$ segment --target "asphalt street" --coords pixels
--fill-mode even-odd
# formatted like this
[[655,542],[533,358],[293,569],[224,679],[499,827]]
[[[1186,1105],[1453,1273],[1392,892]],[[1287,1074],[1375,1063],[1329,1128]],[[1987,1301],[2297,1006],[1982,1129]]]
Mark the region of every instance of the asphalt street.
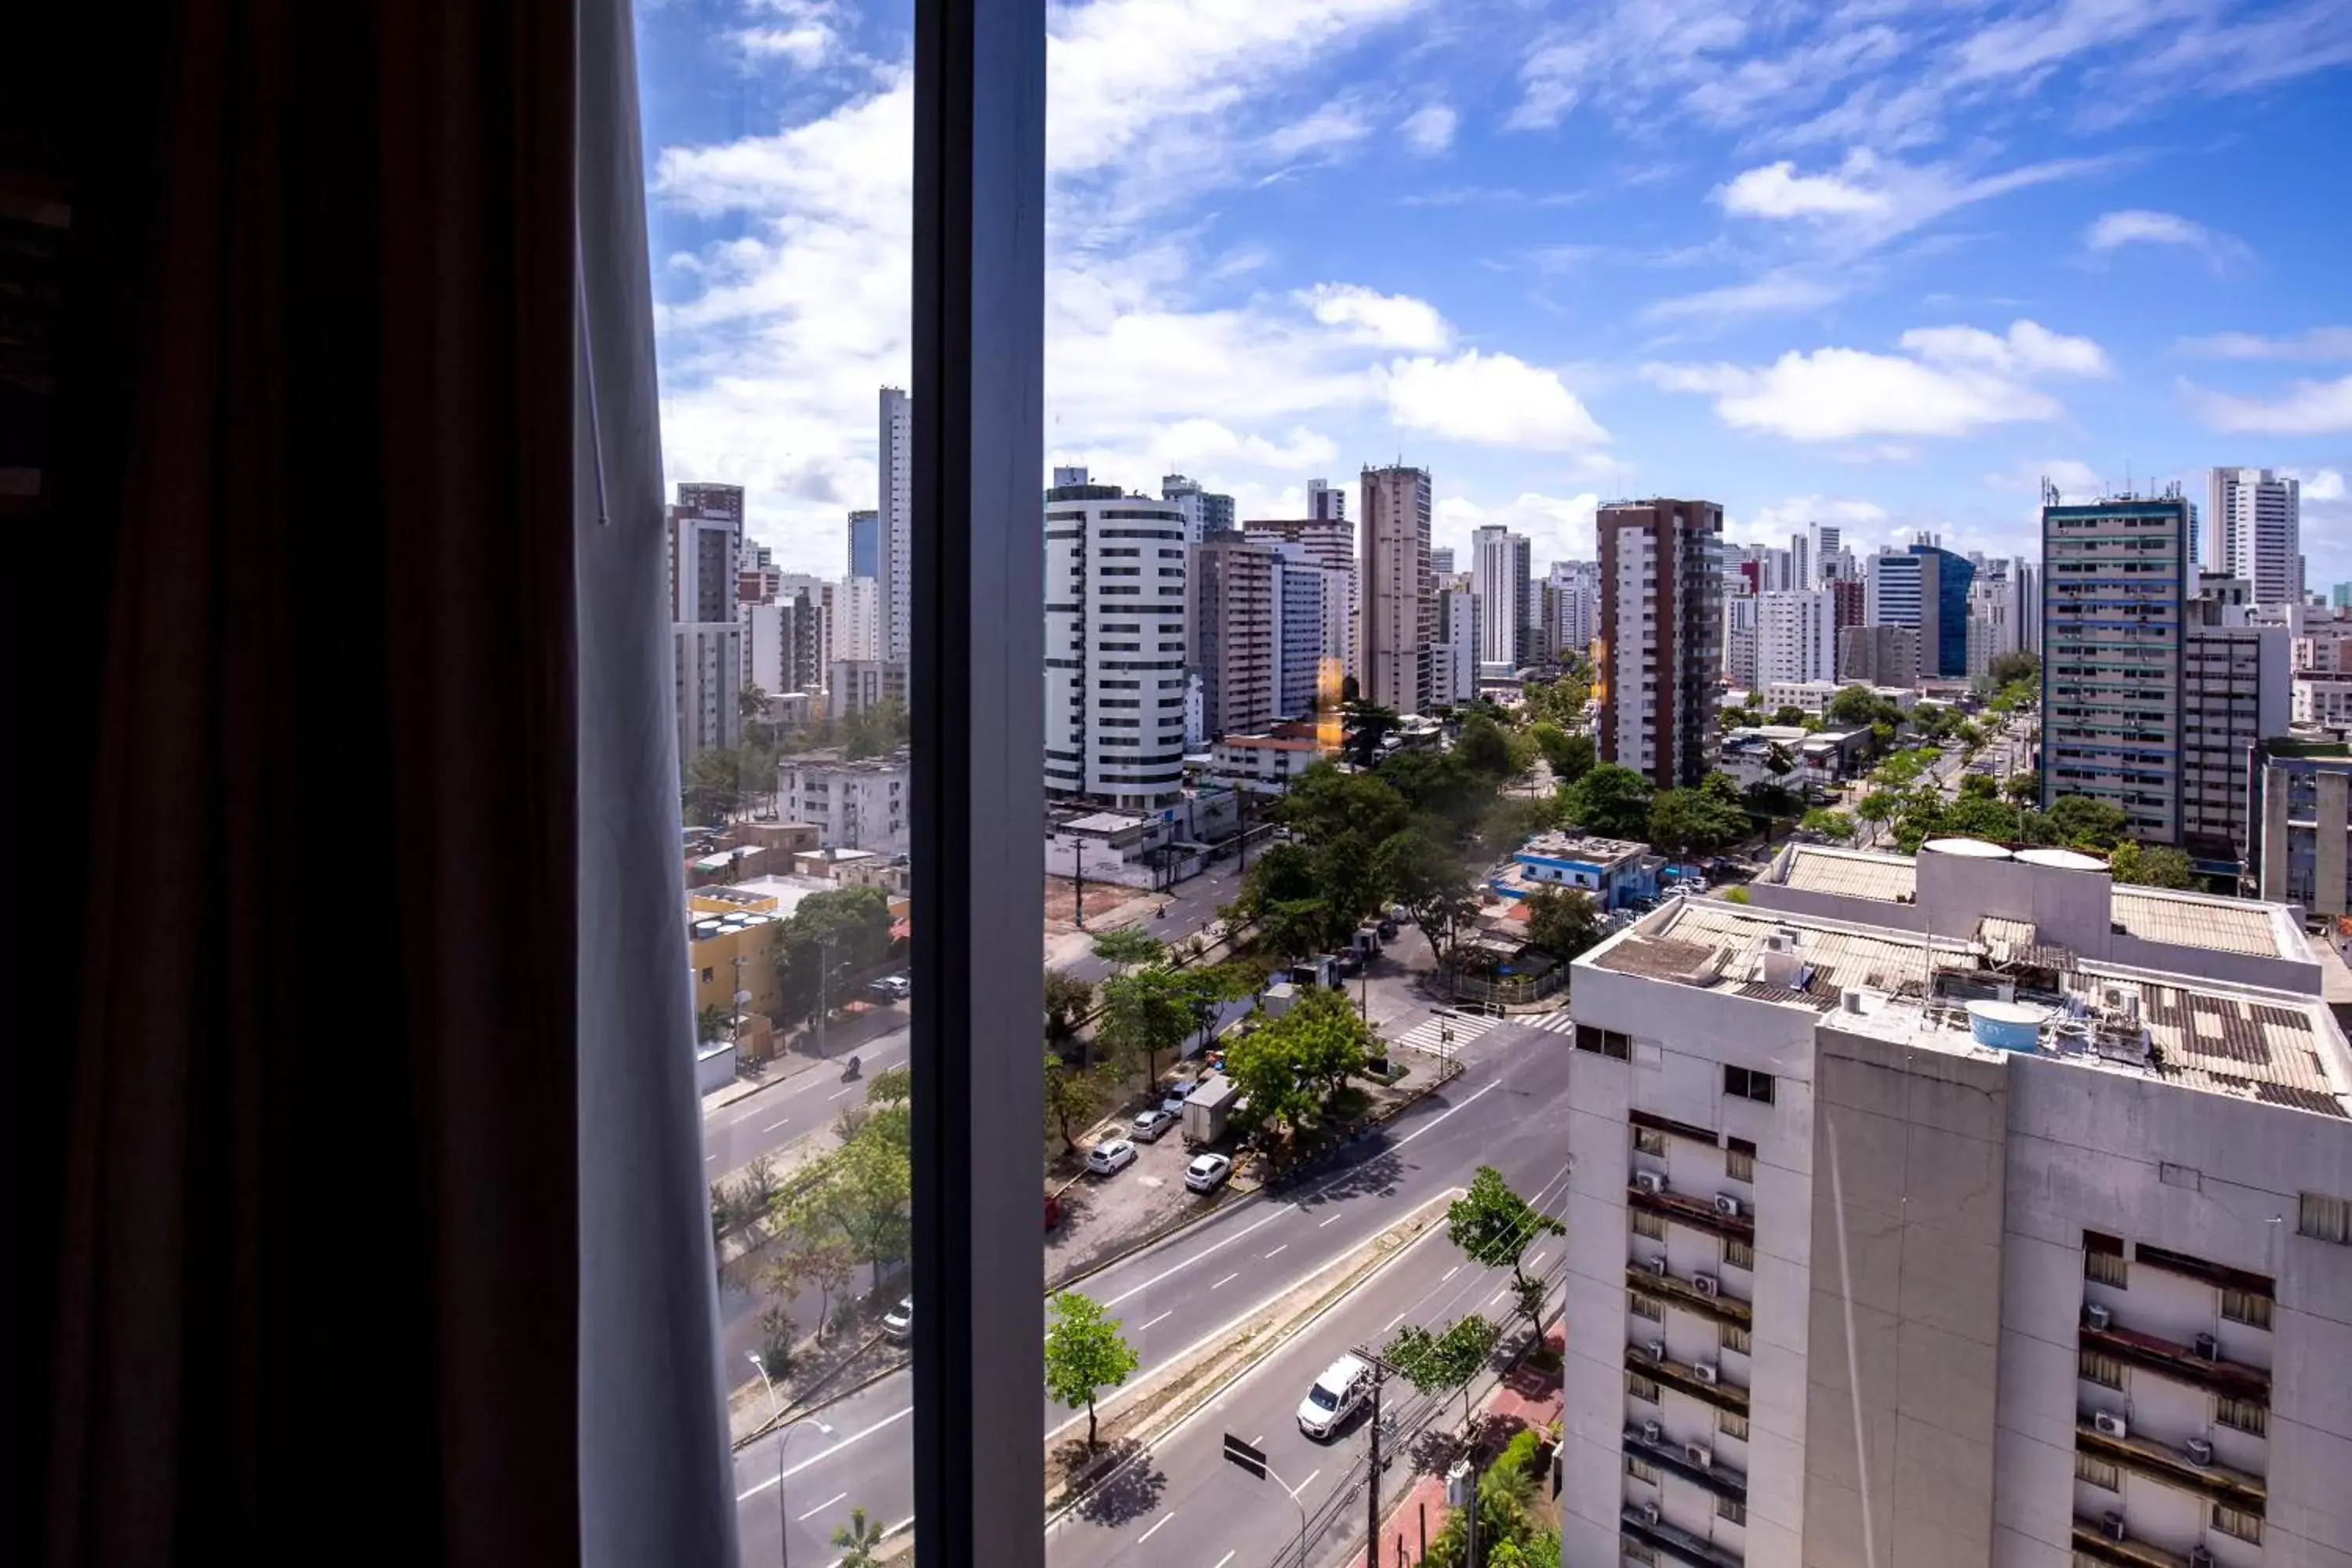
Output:
[[[1167,903],[1166,916],[1125,923],[1167,942],[1181,941],[1215,921],[1218,907],[1233,900],[1239,887],[1240,872],[1237,861],[1229,860],[1157,896]],[[1110,966],[1087,951],[1059,966],[1085,980],[1098,982],[1110,973]],[[1139,890],[1104,885],[1098,896],[1090,883],[1088,900],[1100,899],[1097,908],[1105,910],[1139,896]]]
[[[1229,1201],[1205,1222],[1094,1277],[1082,1287],[1120,1318],[1146,1371],[1181,1360],[1486,1163],[1496,1164],[1524,1192],[1555,1184],[1563,1158],[1568,1040],[1564,1036],[1502,1026],[1464,1050],[1465,1074],[1355,1148],[1344,1165],[1286,1193]],[[1049,1546],[1055,1563],[1214,1563],[1228,1551],[1239,1565],[1277,1552],[1298,1519],[1296,1506],[1267,1492],[1226,1505],[1227,1481],[1201,1462],[1201,1444],[1215,1445],[1218,1420],[1251,1422],[1309,1504],[1318,1486],[1336,1481],[1349,1435],[1317,1461],[1290,1418],[1309,1376],[1355,1336],[1376,1336],[1402,1311],[1457,1315],[1492,1294],[1490,1282],[1442,1278],[1460,1261],[1441,1245],[1421,1247],[1285,1349],[1282,1356],[1223,1396],[1223,1406],[1191,1422],[1125,1480],[1152,1512],[1139,1524],[1108,1510],[1064,1521]],[[782,1543],[800,1563],[833,1563],[829,1536],[856,1506],[893,1525],[911,1513],[908,1379],[891,1376],[820,1413],[830,1433],[805,1422],[790,1432],[781,1489],[772,1438],[736,1456],[742,1562],[776,1563]],[[1044,1406],[1048,1431],[1073,1420],[1068,1411]],[[1149,1542],[1140,1538],[1164,1513],[1171,1516]]]
[[[840,1110],[863,1099],[867,1077],[889,1068],[905,1064],[908,1056],[908,1027],[905,1023],[850,1050],[843,1050],[834,1063],[819,1062],[800,1070],[775,1086],[746,1097],[705,1118],[706,1174],[713,1178],[737,1170],[762,1154],[772,1155],[809,1134],[829,1128]],[[860,1080],[842,1081],[840,1060],[854,1053],[861,1062]]]

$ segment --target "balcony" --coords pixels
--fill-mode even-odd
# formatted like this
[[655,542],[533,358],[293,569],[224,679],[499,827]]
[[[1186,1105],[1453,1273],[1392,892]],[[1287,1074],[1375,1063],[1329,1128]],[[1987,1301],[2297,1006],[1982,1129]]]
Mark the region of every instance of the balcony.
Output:
[[1645,1192],[1637,1183],[1628,1182],[1628,1202],[1630,1206],[1725,1237],[1752,1244],[1755,1237],[1754,1220],[1745,1213],[1736,1217],[1717,1212],[1712,1198],[1702,1198],[1668,1191],[1654,1193]]
[[1710,1383],[1698,1376],[1693,1364],[1649,1355],[1643,1347],[1630,1343],[1625,1347],[1624,1364],[1628,1371],[1716,1407],[1744,1417],[1749,1414],[1748,1390],[1717,1381]]
[[2090,1417],[2078,1417],[2076,1449],[2165,1484],[2196,1491],[2239,1512],[2263,1516],[2266,1513],[2267,1491],[2264,1478],[2217,1464],[2200,1465],[2186,1452],[2135,1433],[2119,1438],[2099,1431]]
[[1706,1294],[1691,1279],[1654,1272],[1637,1264],[1628,1264],[1625,1279],[1628,1289],[1664,1300],[1720,1322],[1744,1329],[1752,1328],[1752,1307],[1748,1301],[1719,1293]]
[[2128,1539],[2118,1542],[2104,1532],[2099,1521],[2077,1518],[2073,1521],[2072,1546],[2075,1552],[2117,1568],[2190,1568],[2189,1559],[2146,1542]]
[[1748,1489],[1744,1472],[1725,1468],[1718,1459],[1701,1464],[1691,1459],[1688,1450],[1693,1445],[1679,1444],[1663,1436],[1653,1441],[1642,1424],[1631,1424],[1623,1430],[1624,1451],[1694,1483],[1717,1496],[1744,1504]]
[[2079,1335],[2081,1346],[2113,1356],[2120,1362],[2233,1398],[2254,1401],[2267,1407],[2271,1398],[2271,1378],[2268,1371],[2223,1358],[2200,1356],[2193,1347],[2111,1323],[2103,1329],[2091,1326],[2086,1316]]
[[1694,1568],[1742,1568],[1743,1558],[1664,1521],[1649,1523],[1640,1505],[1627,1504],[1622,1511],[1622,1534]]

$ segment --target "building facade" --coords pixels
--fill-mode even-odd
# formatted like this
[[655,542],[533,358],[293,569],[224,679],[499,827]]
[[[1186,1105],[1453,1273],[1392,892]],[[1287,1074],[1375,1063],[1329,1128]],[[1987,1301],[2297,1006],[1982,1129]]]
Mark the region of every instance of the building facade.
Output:
[[2259,742],[2288,732],[2292,700],[2290,637],[2286,626],[2232,624],[2212,601],[2200,600],[2191,605],[2192,623],[2185,637],[2182,685],[2181,845],[2207,869],[2233,876],[2247,850],[2252,822],[2250,758]]
[[1716,740],[1721,664],[1721,507],[1705,500],[1654,500],[1606,504],[1595,514],[1600,547],[1601,599],[1595,691],[1599,705],[1598,748],[1601,761],[1632,767],[1663,787],[1696,786],[1708,770]]
[[1437,617],[1436,640],[1433,656],[1430,702],[1432,707],[1457,706],[1474,700],[1477,691],[1480,605],[1475,594],[1467,588],[1442,584],[1436,592]]
[[877,472],[879,487],[877,544],[880,626],[880,659],[903,662],[910,658],[911,605],[911,399],[904,390],[886,386],[879,393]]
[[1589,658],[1598,624],[1600,569],[1597,562],[1554,562],[1549,573],[1556,606],[1558,645],[1554,651],[1559,658]]
[[771,696],[792,692],[822,693],[826,677],[829,636],[824,605],[816,595],[801,588],[763,604],[745,607],[744,636],[751,682]]
[[1833,679],[1838,668],[1834,598],[1819,589],[1765,594],[1759,597],[1757,617],[1757,681],[1810,681]]
[[1722,670],[1729,689],[1748,693],[1757,689],[1759,678],[1759,610],[1762,595],[1742,593],[1725,595],[1721,605],[1722,626]]
[[881,575],[880,558],[881,533],[878,510],[851,510],[846,517],[847,577],[879,580]]
[[[1336,509],[1331,515],[1293,520],[1250,520],[1243,525],[1245,533],[1278,543],[1297,545],[1308,558],[1342,576],[1344,586],[1339,650],[1343,676],[1357,674],[1360,581],[1356,554],[1356,533]],[[1320,491],[1326,498],[1337,498],[1339,492]],[[1337,508],[1338,501],[1327,499],[1327,507]],[[1318,494],[1310,489],[1310,501]]]
[[1203,681],[1203,724],[1211,739],[1227,733],[1259,733],[1286,714],[1278,706],[1282,631],[1278,557],[1274,547],[1235,531],[1209,533],[1192,553],[1189,585],[1192,606],[1191,643],[1193,664]]
[[1087,481],[1081,469],[1073,483],[1050,489],[1045,494],[1046,631],[1045,784],[1049,796],[1079,797],[1127,807],[1152,807],[1176,796],[1181,788],[1190,636],[1183,515],[1169,503]]
[[674,623],[673,640],[677,735],[681,765],[703,751],[730,749],[740,740],[740,698],[744,664],[741,623],[730,620],[709,623]]
[[1866,624],[1843,627],[1838,634],[1838,679],[1844,681],[1857,681],[1875,687],[1903,688],[1916,687],[1921,678],[1918,632],[1915,627]]
[[1307,515],[1310,520],[1332,522],[1345,522],[1345,487],[1331,487],[1324,479],[1317,478],[1309,480],[1307,488]]
[[2041,805],[2046,811],[2060,795],[2084,795],[2124,808],[2135,837],[2161,844],[2178,843],[2181,829],[2183,654],[2194,566],[2189,562],[2189,507],[2176,496],[2044,506]]
[[1479,660],[1483,674],[1511,674],[1531,659],[1531,630],[1527,611],[1531,597],[1531,541],[1498,526],[1481,526],[1472,535],[1472,590],[1479,604]]
[[2303,595],[2298,480],[2266,468],[2215,468],[2209,474],[2204,566],[2251,583],[2256,603],[2265,605],[2297,603]]
[[1884,552],[1871,560],[1864,605],[1868,624],[1910,626],[1918,632],[1922,676],[1964,678],[1968,673],[1969,596],[1976,568],[1967,558],[1923,540],[1900,552]]
[[1432,510],[1431,479],[1426,469],[1399,466],[1361,470],[1359,566],[1361,583],[1359,620],[1358,679],[1363,699],[1405,715],[1423,713],[1429,708],[1435,611],[1429,565]]
[[1180,473],[1162,476],[1162,499],[1177,506],[1186,518],[1189,543],[1198,543],[1210,533],[1231,531],[1235,528],[1234,501],[1231,495],[1206,491],[1200,483]]
[[2246,864],[2263,900],[2294,904],[2314,915],[2340,920],[2352,909],[2352,746],[2342,742],[2307,742],[2280,738],[2259,742],[2247,760],[2250,816]]
[[827,715],[836,721],[866,711],[885,701],[894,701],[903,706],[908,702],[908,666],[902,660],[835,660],[828,666],[825,686]]
[[821,847],[903,853],[908,846],[909,763],[904,752],[890,758],[853,760],[831,752],[782,758],[779,764],[779,805],[784,820],[815,826]]

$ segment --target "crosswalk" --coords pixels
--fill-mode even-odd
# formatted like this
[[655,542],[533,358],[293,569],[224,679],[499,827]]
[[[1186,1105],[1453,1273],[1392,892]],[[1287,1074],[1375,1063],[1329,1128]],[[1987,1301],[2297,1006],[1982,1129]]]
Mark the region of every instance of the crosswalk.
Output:
[[1557,1011],[1538,1016],[1525,1016],[1514,1020],[1526,1027],[1559,1034],[1572,1034],[1575,1026],[1574,1021],[1567,1008],[1563,1007]]
[[1468,1015],[1437,1014],[1428,1016],[1395,1038],[1396,1044],[1438,1057],[1452,1055],[1492,1028],[1496,1020],[1488,1016]]

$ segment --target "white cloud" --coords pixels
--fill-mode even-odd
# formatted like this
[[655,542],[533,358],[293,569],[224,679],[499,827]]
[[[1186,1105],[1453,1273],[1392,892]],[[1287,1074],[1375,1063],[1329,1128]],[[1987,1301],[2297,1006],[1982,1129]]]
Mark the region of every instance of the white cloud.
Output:
[[2028,187],[2084,175],[2107,165],[2107,159],[2055,159],[1982,174],[1971,174],[1956,163],[1905,163],[1858,147],[1833,171],[1805,174],[1789,159],[1748,169],[1716,189],[1714,198],[1727,214],[1774,223],[1803,223],[1834,251],[1863,251],[1916,229],[1957,209]]
[[2301,485],[2300,496],[2303,500],[2331,502],[2344,500],[2352,490],[2348,490],[2345,476],[2339,471],[2329,468],[2314,470],[2284,470],[2287,476],[2297,479]]
[[1454,109],[1441,103],[1427,106],[1408,116],[1399,127],[1409,144],[1415,150],[1425,154],[1434,154],[1447,150],[1452,144],[1458,127],[1459,116]]
[[729,35],[730,41],[751,61],[787,60],[802,70],[812,70],[840,59],[849,53],[842,30],[842,9],[838,0],[758,0],[752,8],[774,19],[740,29]]
[[2079,499],[2103,494],[2106,489],[2102,477],[2086,463],[2074,458],[2051,458],[2021,462],[2004,471],[1985,474],[1984,483],[1995,489],[2037,494],[2044,479],[2056,487],[2063,495]]
[[1480,526],[1502,526],[1529,538],[1531,558],[1540,574],[1554,561],[1593,559],[1597,552],[1594,521],[1600,498],[1591,491],[1563,499],[1537,492],[1523,492],[1509,503],[1489,508],[1461,496],[1443,496],[1433,504],[1433,543],[1455,550],[1457,563],[1466,567],[1472,533]]
[[1394,349],[1434,351],[1446,347],[1453,335],[1444,317],[1427,302],[1406,295],[1390,296],[1356,285],[1320,283],[1297,296],[1320,323],[1347,330],[1354,339]]
[[1620,117],[1632,111],[1654,92],[1685,89],[1720,77],[1730,55],[1748,37],[1748,0],[1615,0],[1612,5],[1587,10],[1541,36],[1520,67],[1521,98],[1507,123],[1518,130],[1552,127],[1590,95]]
[[1552,370],[1528,364],[1507,353],[1484,353],[1474,349],[1446,361],[1425,357],[1395,361],[1386,368],[1385,389],[1391,419],[1400,426],[1454,440],[1547,450],[1571,450],[1607,442],[1607,434]]
[[1846,289],[1825,280],[1777,271],[1748,282],[1653,301],[1641,311],[1643,320],[1652,321],[1720,321],[1756,315],[1804,311],[1818,309],[1842,299]]
[[2269,338],[2240,331],[2184,340],[2177,345],[2182,353],[2207,357],[2235,359],[2300,359],[2321,360],[2352,359],[2352,326],[2313,328],[2293,337]]
[[2323,435],[2352,431],[2352,374],[2331,382],[2295,381],[2283,398],[2268,401],[2218,393],[2183,383],[2185,395],[2209,426],[2223,432],[2282,435]]
[[1745,172],[1717,190],[1716,198],[1728,213],[1778,219],[1838,215],[1881,214],[1892,207],[1892,197],[1885,189],[1871,189],[1838,174],[1798,175],[1793,162],[1784,160]]
[[1961,82],[2026,76],[2053,67],[2075,55],[2127,39],[2169,17],[2207,7],[2202,0],[2062,0],[2035,13],[2010,16],[1971,36],[1958,47],[1954,63],[1954,76]]
[[2006,335],[1997,335],[1976,328],[1958,326],[1912,330],[1904,333],[1899,342],[1922,359],[1935,363],[1979,366],[2004,374],[2044,373],[2084,376],[2106,376],[2113,369],[2104,351],[2093,341],[2054,333],[2028,319],[2013,322]]
[[1835,524],[1846,531],[1841,542],[1849,548],[1887,526],[1892,518],[1885,507],[1864,500],[1830,498],[1819,494],[1790,498],[1777,503],[1764,505],[1742,518],[1727,513],[1726,531],[1779,543],[1811,522]]
[[2240,240],[2175,214],[2144,209],[2126,209],[2105,213],[2086,228],[2083,240],[2087,250],[2095,256],[2129,245],[2145,244],[2182,247],[2203,254],[2217,269],[2247,258],[2251,253]]

